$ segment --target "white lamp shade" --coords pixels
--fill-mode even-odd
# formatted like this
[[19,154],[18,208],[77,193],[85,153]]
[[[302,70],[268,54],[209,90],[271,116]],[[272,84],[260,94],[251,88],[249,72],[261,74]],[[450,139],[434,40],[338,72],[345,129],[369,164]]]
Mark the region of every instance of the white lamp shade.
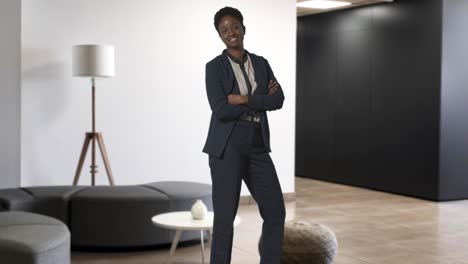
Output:
[[109,45],[77,45],[73,47],[72,54],[73,52],[72,61],[72,70],[73,76],[88,77],[111,77],[115,75],[114,47]]

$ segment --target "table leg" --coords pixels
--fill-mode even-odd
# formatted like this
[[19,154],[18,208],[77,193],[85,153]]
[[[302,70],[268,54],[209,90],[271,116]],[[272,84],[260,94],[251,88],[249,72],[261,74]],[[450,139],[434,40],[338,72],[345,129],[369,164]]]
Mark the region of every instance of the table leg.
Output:
[[211,247],[212,237],[212,233],[211,229],[209,229],[207,230],[208,234],[208,242],[210,245]]
[[175,251],[176,248],[178,243],[181,236],[182,230],[176,230],[176,232],[173,240],[172,243],[170,251],[169,256],[166,263],[169,264],[171,263],[173,255],[174,255]]
[[201,238],[201,243],[202,259],[202,263],[204,264],[204,243],[203,230],[200,230]]

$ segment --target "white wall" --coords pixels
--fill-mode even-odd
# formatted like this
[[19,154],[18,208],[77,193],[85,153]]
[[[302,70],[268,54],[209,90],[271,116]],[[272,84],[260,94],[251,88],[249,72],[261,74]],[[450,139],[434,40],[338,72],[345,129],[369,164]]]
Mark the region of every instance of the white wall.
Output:
[[20,100],[20,58],[21,52],[20,48],[21,44],[21,2],[17,0],[2,0],[0,3],[0,103],[0,188],[15,187],[19,186],[20,182]]
[[[284,192],[294,192],[295,60],[296,18],[295,1],[245,0],[230,1],[210,0],[199,1],[183,0],[175,1],[131,0],[23,0],[22,37],[22,185],[71,184],[86,131],[90,131],[91,99],[90,80],[71,77],[71,45],[91,43],[112,44],[116,50],[116,77],[97,82],[97,129],[103,132],[117,184],[135,184],[165,180],[186,180],[211,183],[207,155],[201,152],[207,133],[211,111],[206,96],[204,78],[205,63],[222,52],[224,47],[213,26],[213,16],[219,8],[229,5],[239,8],[244,14],[246,29],[245,48],[267,58],[284,90],[286,97],[283,110],[269,113],[272,145],[272,154]],[[89,184],[89,155],[79,184]],[[97,180],[97,184],[107,184],[103,166],[98,158],[100,170]],[[247,188],[243,186],[242,194],[248,194]]]

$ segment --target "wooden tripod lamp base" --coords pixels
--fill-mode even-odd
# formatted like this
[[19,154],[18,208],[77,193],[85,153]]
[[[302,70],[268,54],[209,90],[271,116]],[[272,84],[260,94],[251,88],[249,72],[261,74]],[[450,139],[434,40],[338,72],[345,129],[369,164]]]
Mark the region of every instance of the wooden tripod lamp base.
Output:
[[95,155],[95,143],[97,142],[99,147],[102,158],[106,171],[110,185],[114,187],[114,180],[108,156],[107,151],[104,144],[102,133],[98,132],[92,133],[94,132],[87,132],[85,138],[77,168],[74,179],[73,184],[75,186],[77,185],[79,180],[82,169],[88,150],[90,142],[92,147],[92,164],[90,167],[90,172],[92,177],[91,182],[92,186],[96,185],[95,184],[95,175],[98,171],[97,172],[97,167],[95,161],[96,156]]

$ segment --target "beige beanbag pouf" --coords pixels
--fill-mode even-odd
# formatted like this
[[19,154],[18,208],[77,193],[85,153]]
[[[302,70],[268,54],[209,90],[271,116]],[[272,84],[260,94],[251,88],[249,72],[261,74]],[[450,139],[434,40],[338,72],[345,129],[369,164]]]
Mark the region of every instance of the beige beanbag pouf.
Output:
[[[338,247],[337,240],[334,233],[326,226],[304,219],[294,219],[285,223],[283,246],[283,250],[281,258],[281,264],[330,264],[332,263]],[[259,252],[261,252],[261,236],[258,244]]]

